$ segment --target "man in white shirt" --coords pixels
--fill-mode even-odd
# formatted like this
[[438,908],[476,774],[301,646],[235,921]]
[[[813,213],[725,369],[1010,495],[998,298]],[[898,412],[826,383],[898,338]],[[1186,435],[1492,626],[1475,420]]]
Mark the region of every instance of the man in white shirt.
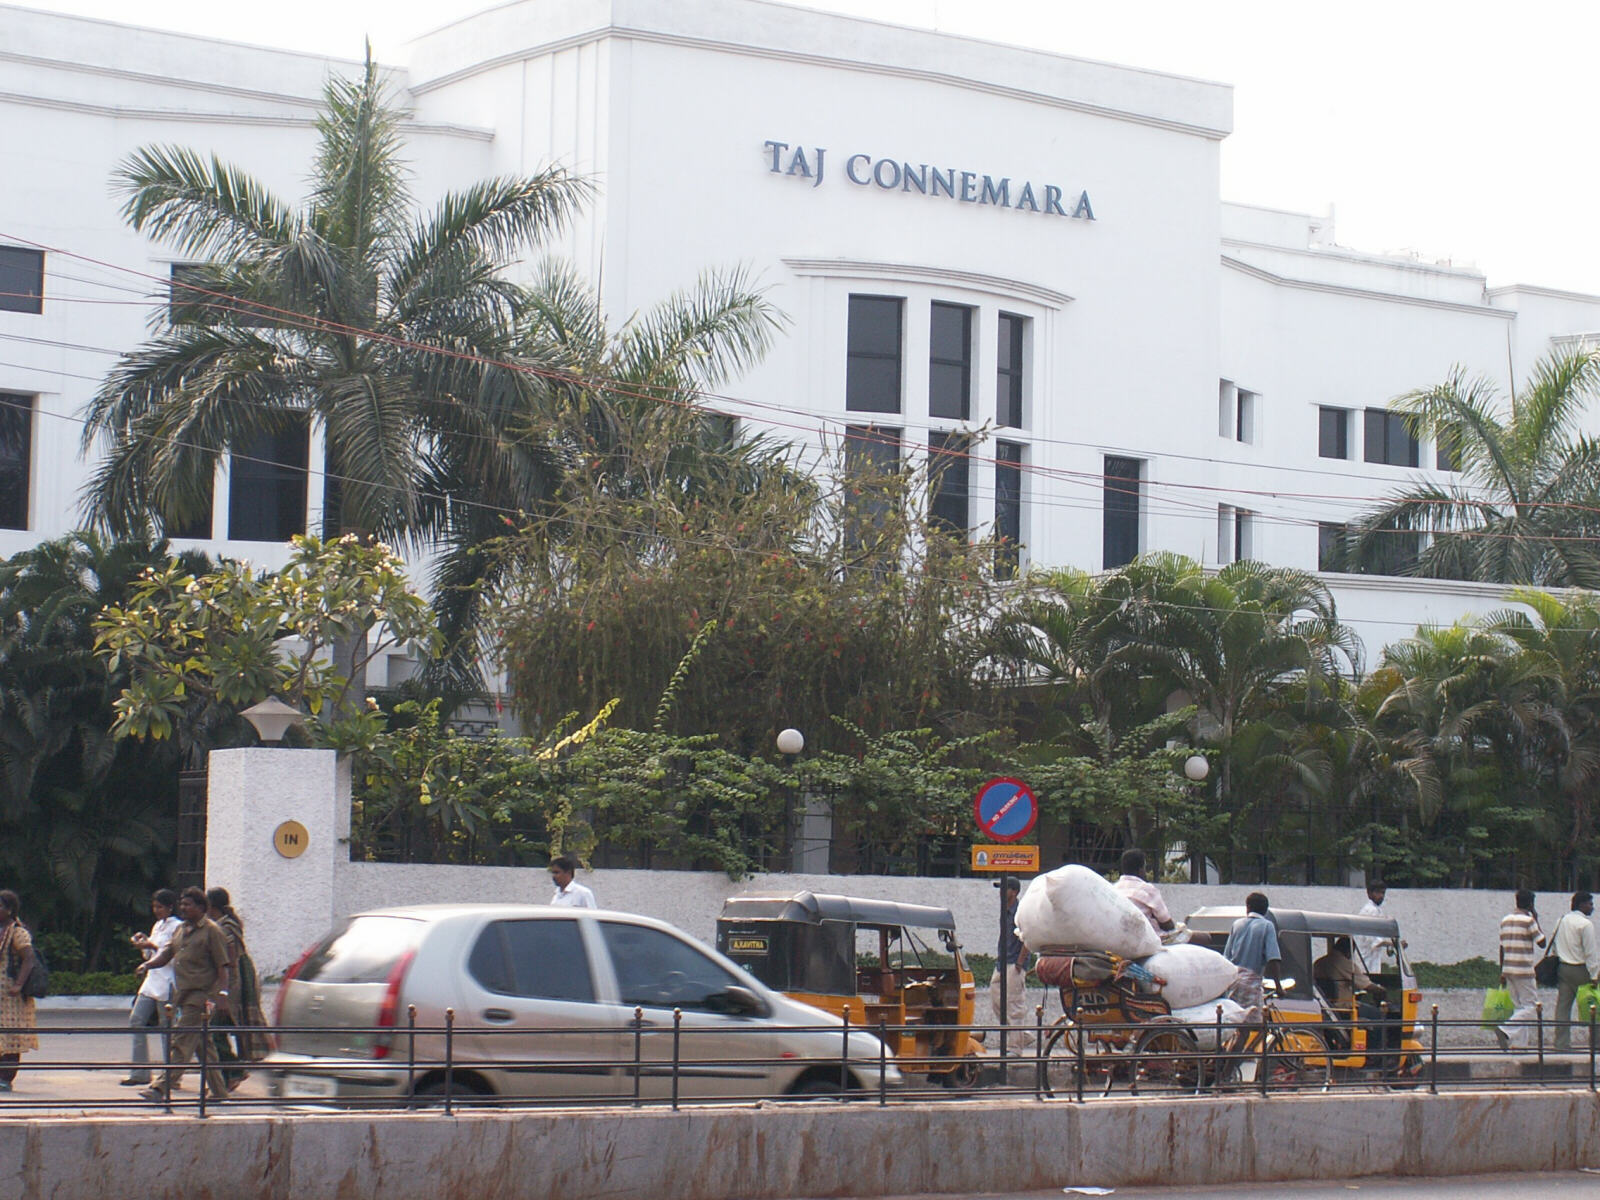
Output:
[[594,908],[598,907],[593,891],[589,888],[576,882],[574,877],[579,864],[574,856],[563,854],[550,862],[550,874],[556,885],[556,891],[551,901],[552,906],[563,907]]
[[1143,878],[1147,860],[1141,849],[1130,848],[1122,854],[1120,866],[1121,872],[1113,887],[1132,902],[1147,918],[1158,936],[1173,931],[1176,925],[1157,887]]
[[[1366,890],[1367,900],[1360,909],[1358,916],[1387,917],[1382,908],[1386,895],[1386,884],[1379,880],[1374,880],[1368,883]],[[1383,954],[1384,940],[1376,937],[1360,937],[1355,942],[1364,963],[1368,968],[1375,968]]]
[[[122,1086],[148,1086],[151,1082],[147,1028],[160,1023],[162,1007],[171,999],[174,982],[174,967],[167,965],[146,971],[130,1015],[129,1024],[132,1031],[132,1069],[129,1076],[120,1081]],[[130,939],[148,961],[166,947],[181,923],[175,912],[178,897],[169,889],[160,889],[152,895],[151,906],[154,923],[148,936],[137,932]]]
[[1556,1052],[1568,1052],[1571,1048],[1571,1016],[1578,989],[1586,983],[1593,983],[1600,975],[1600,943],[1590,919],[1594,911],[1593,898],[1590,892],[1582,891],[1573,894],[1570,911],[1558,921],[1552,937],[1553,949],[1559,960],[1558,975],[1558,994],[1554,1013],[1555,1027],[1554,1048]]

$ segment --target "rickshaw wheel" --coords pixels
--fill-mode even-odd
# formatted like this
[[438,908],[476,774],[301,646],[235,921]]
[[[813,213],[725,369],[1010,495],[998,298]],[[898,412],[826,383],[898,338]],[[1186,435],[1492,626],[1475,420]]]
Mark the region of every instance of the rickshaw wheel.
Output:
[[1057,1019],[1046,1036],[1043,1053],[1045,1060],[1043,1087],[1046,1095],[1055,1096],[1058,1077],[1064,1094],[1075,1092],[1077,1085],[1078,1047],[1082,1032],[1068,1017],[1063,1016]]
[[1199,1090],[1203,1069],[1197,1041],[1189,1031],[1178,1026],[1162,1024],[1151,1027],[1140,1034],[1134,1050],[1133,1077],[1141,1091],[1148,1086],[1158,1090],[1190,1092]]
[[1270,1034],[1267,1049],[1268,1087],[1277,1090],[1297,1090],[1328,1091],[1332,1084],[1332,1056],[1324,1035],[1316,1029],[1290,1026],[1277,1028]]
[[973,1089],[978,1085],[981,1069],[981,1059],[974,1055],[967,1055],[958,1059],[955,1066],[951,1070],[940,1075],[940,1079],[946,1087],[952,1090],[968,1091]]

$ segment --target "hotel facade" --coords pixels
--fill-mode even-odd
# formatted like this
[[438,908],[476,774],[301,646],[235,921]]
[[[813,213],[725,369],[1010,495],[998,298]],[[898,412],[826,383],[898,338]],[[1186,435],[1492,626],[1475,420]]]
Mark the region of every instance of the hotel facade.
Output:
[[[988,436],[944,475],[939,512],[978,535],[999,531],[1020,545],[1023,564],[1109,569],[1146,550],[1174,550],[1213,566],[1246,557],[1315,571],[1338,526],[1410,480],[1451,478],[1440,448],[1415,442],[1383,408],[1394,395],[1441,381],[1456,364],[1509,392],[1543,353],[1600,331],[1600,298],[1520,285],[1494,288],[1475,270],[1344,249],[1327,218],[1221,203],[1218,151],[1232,124],[1228,86],[750,0],[525,0],[482,11],[417,40],[387,71],[400,104],[419,204],[478,178],[559,163],[595,179],[598,198],[551,250],[592,276],[615,317],[645,309],[711,267],[745,265],[789,321],[767,358],[714,402],[740,419],[811,448],[852,440],[911,459]],[[83,408],[116,355],[144,339],[183,261],[125,226],[108,181],[116,162],[151,142],[215,152],[293,197],[301,193],[324,79],[360,64],[0,6],[0,401],[0,555],[73,529],[90,463],[79,456]],[[319,527],[321,446],[314,428],[305,444],[219,467],[213,521],[193,542],[211,552],[274,562],[288,533]],[[1499,606],[1501,588],[1327,574],[1341,610],[1375,654],[1417,624]]]

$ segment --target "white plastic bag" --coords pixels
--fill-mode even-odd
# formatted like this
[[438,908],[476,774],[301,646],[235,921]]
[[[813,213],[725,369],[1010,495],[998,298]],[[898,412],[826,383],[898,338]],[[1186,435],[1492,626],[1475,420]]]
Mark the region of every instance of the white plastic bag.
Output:
[[1075,863],[1033,878],[1025,890],[1017,907],[1016,930],[1030,948],[1073,947],[1098,949],[1127,958],[1142,959],[1161,949],[1159,939],[1142,911],[1097,873]]
[[1190,944],[1167,946],[1143,961],[1142,965],[1153,974],[1166,981],[1159,991],[1174,1009],[1187,1008],[1220,997],[1237,979],[1237,967],[1221,954],[1207,947]]

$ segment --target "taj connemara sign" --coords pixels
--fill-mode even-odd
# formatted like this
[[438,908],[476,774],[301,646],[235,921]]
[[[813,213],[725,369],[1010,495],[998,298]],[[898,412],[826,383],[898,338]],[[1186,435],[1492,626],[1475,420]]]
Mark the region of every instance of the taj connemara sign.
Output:
[[1096,220],[1087,190],[1079,190],[1076,194],[1060,185],[936,164],[915,163],[894,156],[882,157],[859,152],[843,157],[841,169],[832,175],[832,164],[841,160],[825,147],[795,145],[770,139],[763,143],[768,172],[808,182],[812,188],[821,187],[826,179],[842,176],[848,186],[947,199],[954,202],[1088,221]]

